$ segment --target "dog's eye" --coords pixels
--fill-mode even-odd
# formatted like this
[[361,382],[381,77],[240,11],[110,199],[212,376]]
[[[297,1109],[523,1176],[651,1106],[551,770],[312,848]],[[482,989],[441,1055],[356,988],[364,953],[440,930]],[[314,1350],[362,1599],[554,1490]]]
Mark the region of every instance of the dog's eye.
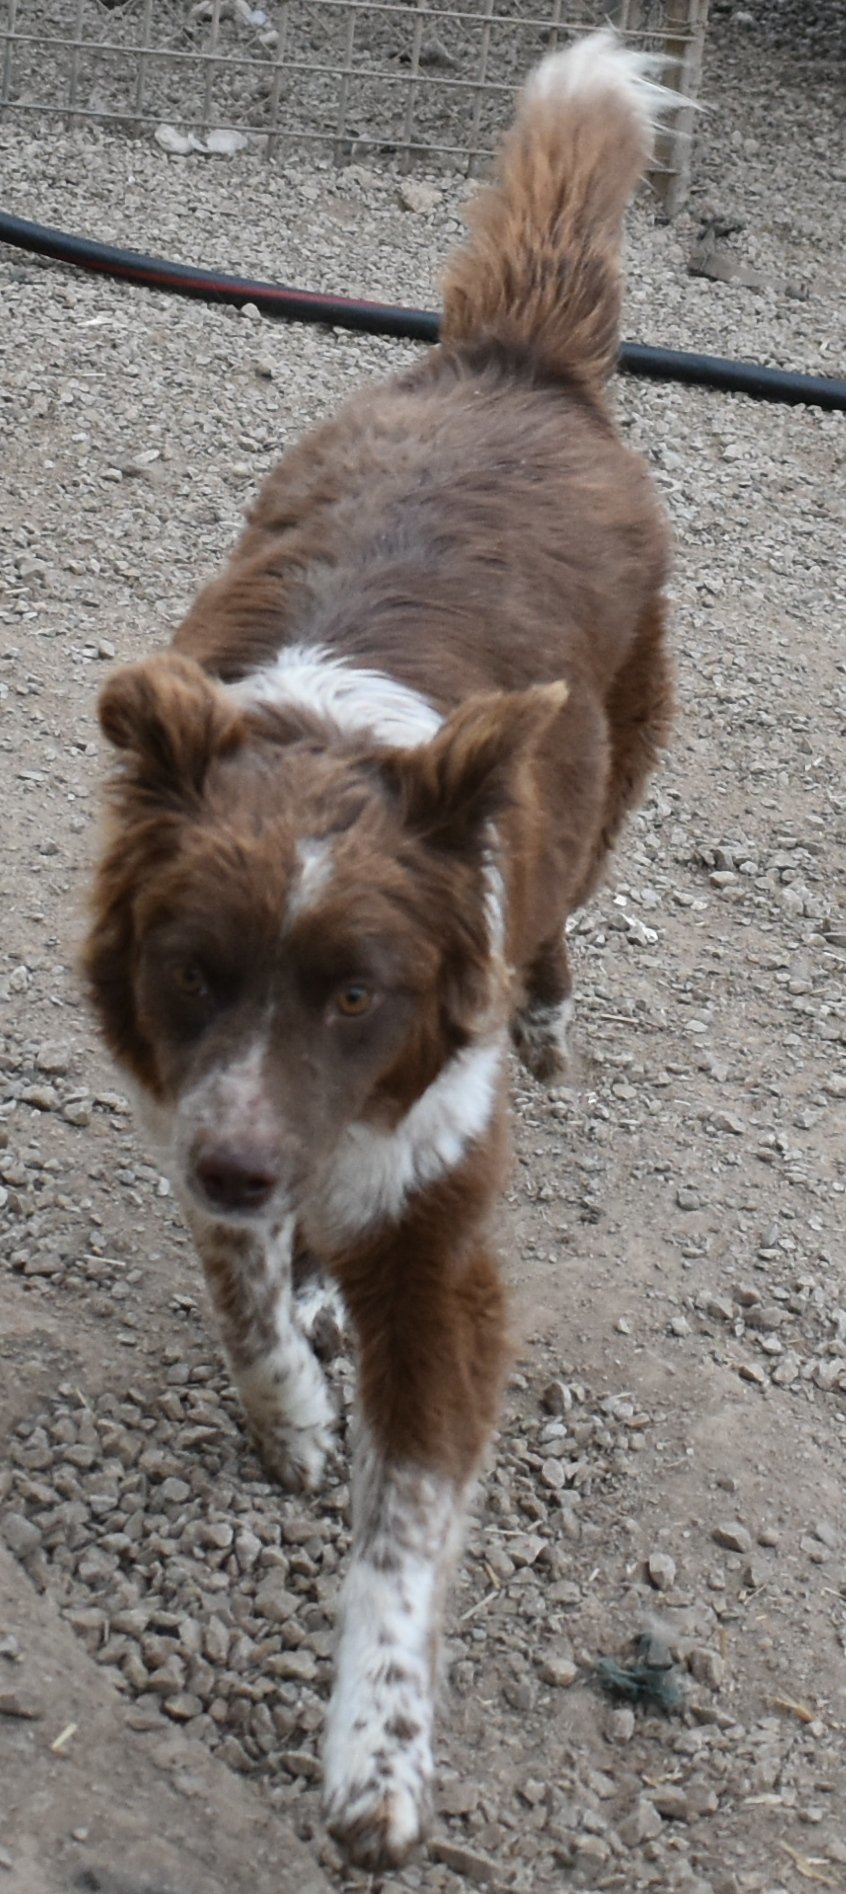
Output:
[[194,961],[187,961],[178,965],[175,970],[175,983],[183,995],[196,999],[204,999],[209,997],[209,985],[199,964]]
[[361,1018],[370,1010],[373,1003],[374,996],[372,991],[362,983],[351,982],[339,989],[334,998],[334,1008],[344,1018]]

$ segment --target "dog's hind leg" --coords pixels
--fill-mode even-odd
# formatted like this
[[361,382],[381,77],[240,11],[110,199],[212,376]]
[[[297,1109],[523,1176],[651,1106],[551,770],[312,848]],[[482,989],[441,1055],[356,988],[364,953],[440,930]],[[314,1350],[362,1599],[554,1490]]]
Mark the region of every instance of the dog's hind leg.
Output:
[[285,1219],[278,1228],[257,1234],[193,1216],[190,1221],[221,1329],[223,1343],[256,1448],[268,1473],[286,1487],[312,1489],[318,1485],[332,1440],[334,1409],[322,1369],[298,1319],[292,1281],[293,1219]]
[[674,712],[674,675],[672,661],[665,642],[666,607],[659,594],[652,599],[641,616],[631,651],[615,680],[607,704],[611,752],[611,768],[603,823],[601,849],[594,869],[599,870],[602,855],[613,846],[626,815],[641,800],[649,778],[670,735]]
[[511,1034],[515,1050],[524,1066],[541,1082],[550,1084],[566,1075],[569,1061],[568,1033],[573,1011],[572,980],[562,923],[561,930],[552,935],[537,952],[524,977],[524,998],[511,1023]]

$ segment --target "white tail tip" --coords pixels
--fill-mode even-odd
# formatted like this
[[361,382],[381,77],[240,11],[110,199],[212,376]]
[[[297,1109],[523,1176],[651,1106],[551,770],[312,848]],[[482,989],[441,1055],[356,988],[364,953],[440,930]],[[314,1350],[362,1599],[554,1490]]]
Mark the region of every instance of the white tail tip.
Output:
[[664,117],[683,108],[695,107],[694,101],[657,82],[657,76],[669,62],[663,55],[636,50],[625,45],[611,29],[603,29],[578,41],[561,51],[549,55],[529,74],[524,95],[529,104],[536,101],[592,100],[611,94],[626,101],[642,122],[645,130],[653,130]]

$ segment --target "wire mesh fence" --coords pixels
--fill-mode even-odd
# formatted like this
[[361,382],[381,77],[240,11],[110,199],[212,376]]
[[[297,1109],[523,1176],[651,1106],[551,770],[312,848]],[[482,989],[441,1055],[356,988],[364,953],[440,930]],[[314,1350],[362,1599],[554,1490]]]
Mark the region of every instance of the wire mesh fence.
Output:
[[[217,138],[261,140],[269,155],[307,146],[329,147],[339,163],[377,153],[399,159],[406,166],[439,164],[474,169],[486,157],[508,116],[515,86],[542,53],[611,18],[635,43],[667,53],[673,62],[667,78],[690,97],[696,97],[708,0],[629,0],[612,7],[597,0],[460,0],[457,10],[433,0],[240,0],[0,0],[0,114],[44,115],[72,126],[91,121],[133,134],[166,124],[186,143]],[[678,197],[684,182],[684,141],[671,136],[659,154],[658,182],[666,201]]]

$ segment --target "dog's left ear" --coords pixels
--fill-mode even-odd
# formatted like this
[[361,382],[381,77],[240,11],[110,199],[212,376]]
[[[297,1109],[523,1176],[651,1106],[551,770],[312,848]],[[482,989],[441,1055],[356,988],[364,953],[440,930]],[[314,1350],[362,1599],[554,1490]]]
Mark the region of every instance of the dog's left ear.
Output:
[[100,697],[99,714],[103,732],[116,749],[127,754],[136,780],[144,789],[168,798],[200,795],[212,757],[229,752],[245,740],[246,726],[242,712],[231,703],[224,689],[192,660],[174,652],[166,652],[121,668],[108,681]]
[[458,846],[501,812],[512,796],[516,769],[548,732],[569,696],[566,683],[559,681],[518,692],[497,692],[471,697],[449,718],[431,741],[416,749],[391,751],[379,760],[382,771],[400,799],[406,825],[444,845]]

